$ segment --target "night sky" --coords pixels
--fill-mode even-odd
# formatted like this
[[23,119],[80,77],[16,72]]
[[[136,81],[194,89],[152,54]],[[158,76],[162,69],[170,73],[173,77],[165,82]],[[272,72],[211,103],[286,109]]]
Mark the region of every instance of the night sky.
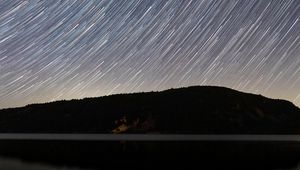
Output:
[[31,103],[37,103],[68,99],[100,96],[118,93],[127,93],[145,91],[157,91],[172,88],[195,85],[212,85],[223,86],[246,92],[261,94],[269,97],[287,99],[300,107],[300,0],[171,0],[105,0],[101,1],[85,0],[40,0],[0,0],[0,108],[21,106]]

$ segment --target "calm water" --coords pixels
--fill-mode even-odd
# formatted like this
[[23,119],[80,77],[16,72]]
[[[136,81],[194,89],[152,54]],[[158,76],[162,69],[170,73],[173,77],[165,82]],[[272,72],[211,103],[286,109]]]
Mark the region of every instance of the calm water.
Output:
[[[79,168],[73,168],[63,167],[59,167],[48,165],[41,164],[37,163],[31,163],[20,161],[22,160],[7,158],[1,158],[0,156],[0,169],[3,170],[79,170]],[[81,168],[80,170],[82,170]]]

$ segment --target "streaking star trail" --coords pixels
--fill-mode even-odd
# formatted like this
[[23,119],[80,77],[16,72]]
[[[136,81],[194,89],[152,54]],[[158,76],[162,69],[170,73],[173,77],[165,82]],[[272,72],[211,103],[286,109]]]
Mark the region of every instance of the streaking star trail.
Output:
[[225,86],[241,91],[261,94],[269,97],[287,99],[300,106],[300,0],[294,0],[185,0],[87,0],[64,0],[60,1],[48,0],[5,0],[0,2],[0,108],[21,106],[31,103],[47,102],[57,100],[99,96],[117,93],[123,93],[158,90],[193,85],[212,85]]

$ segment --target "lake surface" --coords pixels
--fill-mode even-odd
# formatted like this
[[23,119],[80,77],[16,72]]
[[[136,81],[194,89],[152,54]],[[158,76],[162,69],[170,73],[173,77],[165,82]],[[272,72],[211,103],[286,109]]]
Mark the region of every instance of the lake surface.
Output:
[[60,167],[48,165],[37,163],[33,163],[25,162],[19,159],[7,158],[0,157],[0,169],[3,170],[80,170],[82,169],[76,168]]
[[[0,169],[26,169],[55,169],[63,167],[77,167],[85,169],[100,169],[107,165],[111,168],[137,167],[141,169],[151,166],[156,169],[162,164],[169,166],[180,167],[209,166],[223,167],[223,169],[245,169],[245,165],[250,169],[295,169],[299,165],[300,159],[300,135],[169,135],[153,134],[149,135],[131,134],[27,134],[0,134],[0,155],[4,158],[17,158],[15,159],[0,159]],[[55,165],[49,167],[45,165]],[[27,162],[19,161],[22,160]]]

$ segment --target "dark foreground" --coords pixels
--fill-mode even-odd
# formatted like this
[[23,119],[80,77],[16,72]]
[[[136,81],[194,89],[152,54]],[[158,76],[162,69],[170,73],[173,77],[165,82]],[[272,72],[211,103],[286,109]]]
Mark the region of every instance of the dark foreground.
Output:
[[157,169],[163,167],[178,169],[194,168],[197,169],[288,169],[293,169],[297,167],[300,161],[300,144],[297,142],[290,142],[234,141],[195,141],[191,142],[187,141],[182,141],[178,142],[174,141],[89,141],[59,141],[27,140],[2,140],[0,143],[0,153],[1,157],[17,158],[25,161],[43,163],[59,166],[75,167],[91,169],[110,169],[121,168],[144,169]]

